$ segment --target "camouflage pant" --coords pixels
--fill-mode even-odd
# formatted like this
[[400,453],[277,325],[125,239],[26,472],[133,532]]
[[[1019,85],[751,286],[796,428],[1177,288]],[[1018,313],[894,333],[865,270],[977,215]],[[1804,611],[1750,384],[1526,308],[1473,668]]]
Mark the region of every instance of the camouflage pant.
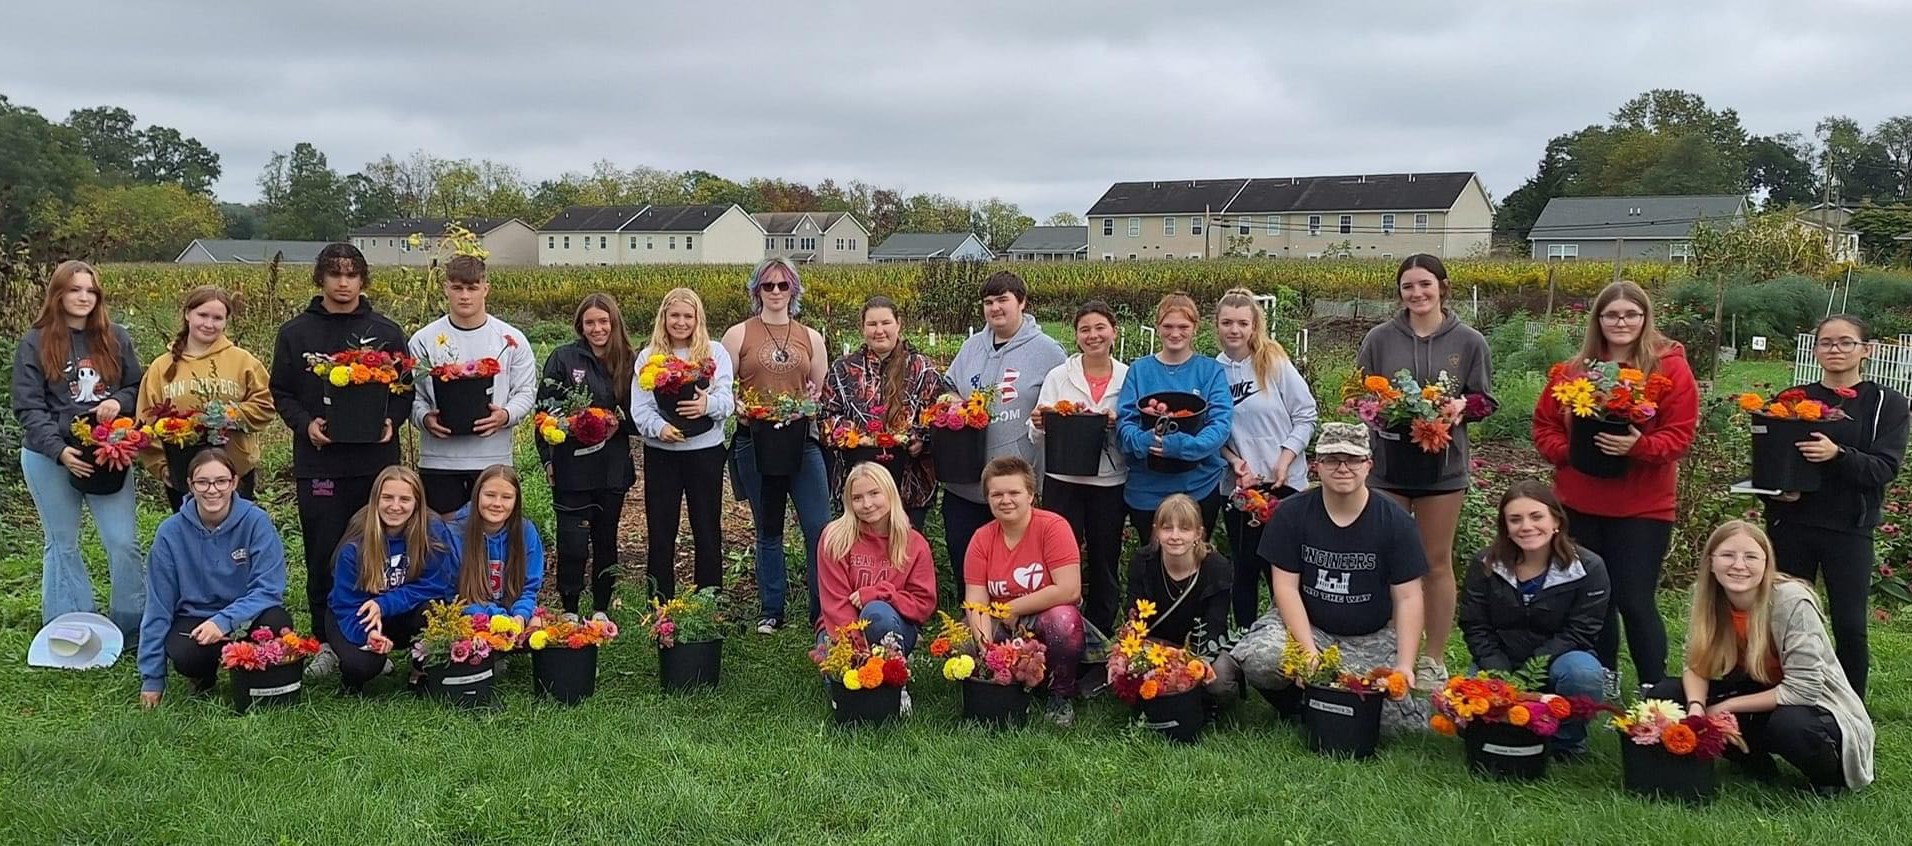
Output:
[[[1280,672],[1283,650],[1288,638],[1288,632],[1277,611],[1271,610],[1251,625],[1231,653],[1240,666],[1245,684],[1263,690],[1279,690],[1293,683]],[[1343,666],[1352,671],[1363,671],[1376,667],[1388,667],[1394,665],[1397,643],[1394,628],[1390,625],[1376,632],[1358,636],[1338,636],[1315,630],[1314,637],[1318,650],[1339,645]],[[1382,724],[1385,731],[1426,730],[1429,711],[1427,700],[1415,699],[1411,691],[1409,698],[1384,703]]]

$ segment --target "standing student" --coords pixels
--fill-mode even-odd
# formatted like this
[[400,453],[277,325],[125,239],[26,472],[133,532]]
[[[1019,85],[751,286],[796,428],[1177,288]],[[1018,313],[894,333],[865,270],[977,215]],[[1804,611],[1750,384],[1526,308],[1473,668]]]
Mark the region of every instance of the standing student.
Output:
[[43,624],[69,612],[95,610],[93,587],[79,543],[82,506],[91,511],[107,556],[111,583],[108,615],[130,641],[137,639],[145,595],[132,477],[115,493],[85,495],[73,487],[72,479],[90,477],[96,470],[79,448],[68,444],[68,431],[77,418],[90,416],[95,423],[109,423],[133,411],[143,368],[126,328],[110,320],[105,292],[93,267],[79,260],[60,263],[51,276],[41,312],[16,349],[12,365],[11,408],[24,433],[18,462],[42,526],[44,541],[41,594]]
[[1451,429],[1452,441],[1444,451],[1442,470],[1435,482],[1414,486],[1398,479],[1386,460],[1387,451],[1376,452],[1371,484],[1405,508],[1414,519],[1428,570],[1425,585],[1427,641],[1415,673],[1424,690],[1438,689],[1446,680],[1445,653],[1454,623],[1457,595],[1453,542],[1466,491],[1471,483],[1471,456],[1466,425],[1493,412],[1490,352],[1483,335],[1460,320],[1447,304],[1452,287],[1441,259],[1425,253],[1408,256],[1398,267],[1396,287],[1401,306],[1392,319],[1371,329],[1356,352],[1360,373],[1390,377],[1405,369],[1423,386],[1437,381],[1444,374],[1453,381],[1456,394],[1468,398],[1468,414]]
[[[211,286],[199,286],[188,293],[182,306],[182,323],[167,350],[148,367],[139,386],[137,417],[150,423],[156,408],[165,403],[180,411],[193,412],[202,409],[208,400],[224,403],[240,428],[230,433],[223,448],[239,474],[238,495],[253,500],[260,450],[253,434],[276,417],[266,366],[249,352],[235,345],[225,333],[233,311],[233,299],[225,290]],[[146,454],[148,470],[163,481],[171,510],[178,511],[187,493],[171,486],[164,449],[154,448]]]
[[[1048,716],[1065,729],[1073,724],[1079,667],[1085,649],[1084,622],[1077,605],[1081,598],[1080,555],[1066,521],[1054,513],[1034,507],[1036,492],[1034,471],[1024,459],[1006,455],[989,461],[981,476],[994,518],[979,529],[966,549],[963,570],[965,621],[978,641],[990,642],[1026,629],[1045,645],[1049,686]],[[972,608],[999,604],[1006,606],[1008,620],[997,620]]]
[[[1131,523],[1140,539],[1151,536],[1155,510],[1165,497],[1182,492],[1198,502],[1205,525],[1212,534],[1222,503],[1221,485],[1229,472],[1221,450],[1230,437],[1234,408],[1225,370],[1217,359],[1195,354],[1194,335],[1201,318],[1193,299],[1180,292],[1163,297],[1155,311],[1155,328],[1163,349],[1131,363],[1118,402],[1118,436],[1123,452],[1129,460],[1129,476],[1124,495]],[[1205,425],[1197,432],[1162,432],[1161,427],[1151,428],[1142,418],[1141,401],[1160,393],[1194,394],[1206,403]],[[1194,465],[1184,471],[1157,470],[1147,462],[1151,455],[1190,462]]]
[[936,571],[927,540],[911,526],[891,474],[879,465],[865,461],[849,469],[844,485],[844,513],[825,527],[820,546],[819,576],[822,613],[817,626],[819,636],[859,619],[870,621],[865,634],[873,645],[889,634],[896,634],[905,653],[912,651],[922,627],[937,607]]
[[1774,754],[1801,771],[1814,791],[1833,793],[1864,787],[1873,780],[1875,728],[1859,696],[1850,687],[1824,627],[1816,595],[1809,584],[1775,572],[1773,547],[1763,531],[1744,521],[1729,521],[1714,531],[1705,546],[1694,587],[1683,674],[1658,684],[1647,696],[1684,702],[1690,715],[1730,713],[1739,721],[1748,752],[1727,749],[1727,757],[1743,764],[1756,776],[1771,778],[1778,775]]
[[735,410],[733,360],[723,345],[710,343],[702,300],[693,290],[677,287],[661,300],[649,343],[639,356],[640,363],[658,356],[674,356],[699,366],[709,361],[711,369],[710,385],[678,403],[674,413],[688,420],[710,418],[714,425],[703,433],[689,437],[661,416],[654,392],[639,388],[632,391],[632,418],[643,440],[646,473],[644,496],[648,542],[647,564],[652,594],[667,600],[675,596],[674,561],[677,547],[680,507],[687,510],[693,545],[693,577],[696,588],[722,587],[722,490],[725,456],[722,421]]
[[[902,432],[912,436],[908,446],[896,449],[896,461],[902,465],[900,496],[911,525],[920,532],[937,485],[924,439],[927,428],[919,423],[920,412],[935,402],[944,385],[934,363],[905,339],[897,307],[888,297],[876,296],[866,301],[861,312],[863,347],[833,362],[823,384],[820,421],[826,435],[845,425],[864,431]],[[842,491],[842,481],[849,468],[840,460],[836,464],[833,488]]]
[[[1083,617],[1104,634],[1113,631],[1118,606],[1118,562],[1122,546],[1122,533],[1127,510],[1123,498],[1129,468],[1116,439],[1115,407],[1129,368],[1110,354],[1116,334],[1114,313],[1104,301],[1092,300],[1079,307],[1073,322],[1078,353],[1048,373],[1040,386],[1038,409],[1066,400],[1107,417],[1108,425],[1101,445],[1098,472],[1090,477],[1047,472],[1042,494],[1042,506],[1067,520],[1083,553]],[[1044,416],[1039,410],[1029,418],[1032,443],[1040,448],[1046,438]]]
[[1594,442],[1606,454],[1627,457],[1626,473],[1616,478],[1599,478],[1582,473],[1570,463],[1570,412],[1547,390],[1542,390],[1533,415],[1533,445],[1555,469],[1555,491],[1566,510],[1576,541],[1603,558],[1611,578],[1612,598],[1596,651],[1608,673],[1606,687],[1617,694],[1621,621],[1640,685],[1651,686],[1666,675],[1667,639],[1655,596],[1676,515],[1678,463],[1692,443],[1698,418],[1698,390],[1681,345],[1657,331],[1648,294],[1629,280],[1609,284],[1594,300],[1585,339],[1575,360],[1611,361],[1641,370],[1647,380],[1664,379],[1667,385],[1654,417],[1621,435],[1597,434]]
[[1239,694],[1240,668],[1223,646],[1228,638],[1234,565],[1209,545],[1197,503],[1185,494],[1167,497],[1156,511],[1151,542],[1137,549],[1127,570],[1128,608],[1134,608],[1138,600],[1148,600],[1158,612],[1147,620],[1149,639],[1188,649],[1211,664],[1216,675],[1205,687],[1211,701],[1224,702]]
[[[452,579],[458,568],[455,539],[444,522],[425,505],[423,485],[415,470],[391,465],[376,476],[372,500],[352,515],[347,536],[340,545],[332,567],[334,579],[324,623],[325,638],[337,658],[344,692],[356,695],[389,666],[388,655],[404,653],[424,627],[424,610],[428,602],[452,598]],[[411,676],[415,682],[422,671],[414,665]]]
[[[312,278],[319,291],[304,310],[279,328],[270,367],[269,385],[277,412],[292,432],[292,474],[296,481],[308,610],[315,630],[322,626],[333,585],[332,562],[353,514],[373,498],[373,481],[384,469],[401,461],[397,433],[410,411],[412,398],[396,391],[390,397],[381,441],[372,444],[334,443],[326,436],[325,405],[326,380],[308,370],[305,353],[329,354],[365,346],[396,354],[406,353],[406,336],[396,323],[376,311],[362,292],[370,277],[364,255],[351,244],[337,243],[324,247],[314,264]],[[338,671],[338,658],[328,643],[307,666],[308,675],[319,676]]]
[[1834,315],[1819,322],[1814,356],[1824,372],[1820,381],[1796,387],[1810,398],[1843,411],[1850,421],[1829,425],[1796,445],[1803,457],[1825,467],[1825,480],[1818,492],[1789,492],[1766,500],[1765,517],[1782,572],[1812,584],[1823,571],[1837,656],[1855,693],[1865,698],[1869,669],[1867,604],[1876,563],[1873,532],[1880,523],[1886,490],[1901,468],[1907,446],[1909,402],[1904,394],[1863,377],[1863,364],[1877,346],[1865,321],[1852,315]]
[[416,332],[409,341],[410,353],[424,368],[496,357],[501,369],[490,381],[488,415],[473,423],[470,434],[454,434],[440,419],[431,378],[419,378],[411,410],[412,422],[428,435],[420,439],[418,466],[426,487],[427,505],[435,512],[448,515],[470,500],[477,475],[492,464],[510,464],[513,459],[512,429],[535,410],[538,388],[538,367],[528,338],[516,328],[486,311],[489,288],[484,262],[475,256],[457,255],[446,263],[443,289],[448,302],[447,314]]
[[[805,439],[797,471],[792,475],[760,474],[748,426],[739,425],[730,447],[735,471],[751,507],[756,530],[756,574],[762,608],[756,631],[771,635],[783,628],[786,611],[787,575],[783,542],[787,504],[794,504],[805,545],[810,620],[814,622],[820,613],[816,572],[818,538],[830,515],[828,480],[823,455],[813,435]],[[818,398],[827,373],[827,348],[820,333],[796,320],[801,311],[802,282],[794,265],[782,257],[764,260],[755,268],[748,284],[753,316],[727,329],[721,343],[735,365],[738,389]],[[816,421],[806,420],[801,425],[812,427]]]
[[538,395],[541,401],[557,397],[563,390],[580,388],[589,394],[591,406],[616,414],[618,424],[602,444],[574,449],[574,460],[553,464],[553,446],[535,438],[550,483],[557,526],[557,583],[565,612],[578,613],[589,561],[594,610],[607,613],[611,604],[618,562],[618,530],[625,499],[636,478],[629,439],[638,430],[630,410],[636,363],[618,304],[609,294],[595,293],[582,299],[574,314],[575,340],[553,350],[546,359]]
[[499,464],[483,470],[474,486],[473,500],[454,515],[448,529],[457,543],[458,572],[454,580],[456,601],[467,606],[467,613],[484,613],[491,616],[512,616],[521,624],[530,620],[537,609],[537,594],[543,582],[545,549],[536,526],[524,514],[520,476],[511,466]]
[[[997,271],[985,280],[980,296],[985,328],[967,337],[947,369],[947,389],[964,398],[975,388],[994,388],[997,393],[985,438],[985,456],[1015,457],[1032,466],[1039,460],[1025,422],[1037,404],[1046,375],[1067,360],[1060,345],[1043,333],[1033,314],[1026,313],[1028,292],[1024,279],[1010,271]],[[982,482],[961,483],[941,481],[945,492],[941,505],[947,551],[952,568],[967,560],[967,550],[973,535],[992,518],[993,508],[987,504]]]
[[[1221,452],[1231,470],[1221,478],[1220,493],[1227,497],[1235,488],[1270,483],[1300,492],[1308,487],[1307,461],[1303,457],[1314,433],[1318,410],[1310,386],[1267,327],[1265,313],[1247,288],[1234,288],[1225,293],[1216,307],[1216,334],[1222,349],[1215,355],[1225,372],[1233,407],[1229,437]],[[1236,626],[1247,626],[1259,615],[1261,590],[1270,566],[1257,555],[1263,527],[1251,524],[1243,512],[1230,508],[1224,520],[1234,571],[1232,604]]]
[[194,455],[186,472],[190,494],[184,506],[160,523],[147,562],[149,585],[138,650],[142,706],[157,706],[166,687],[168,662],[189,680],[194,693],[206,693],[216,685],[221,649],[228,636],[262,626],[276,634],[293,623],[283,606],[287,563],[279,533],[266,511],[235,493],[240,477],[235,460],[217,446]]

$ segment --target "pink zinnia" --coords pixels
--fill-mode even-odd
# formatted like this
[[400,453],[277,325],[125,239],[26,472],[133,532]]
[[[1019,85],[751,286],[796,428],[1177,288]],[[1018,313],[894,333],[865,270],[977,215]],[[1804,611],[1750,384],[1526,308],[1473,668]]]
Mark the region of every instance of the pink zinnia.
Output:
[[470,642],[461,640],[453,642],[450,648],[450,658],[453,663],[463,663],[467,661],[471,654]]
[[471,641],[472,647],[472,656],[474,662],[483,660],[489,657],[492,651],[491,645],[485,640],[475,639]]
[[264,627],[259,627],[252,630],[250,634],[250,639],[256,643],[263,643],[273,640],[274,636],[268,628]]

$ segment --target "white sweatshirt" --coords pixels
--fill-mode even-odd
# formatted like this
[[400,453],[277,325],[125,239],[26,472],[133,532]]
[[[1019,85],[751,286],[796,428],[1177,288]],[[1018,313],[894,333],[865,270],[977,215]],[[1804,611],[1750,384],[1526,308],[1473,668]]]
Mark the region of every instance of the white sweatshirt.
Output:
[[[1065,363],[1054,368],[1046,376],[1039,392],[1038,406],[1053,406],[1058,400],[1067,400],[1104,412],[1114,410],[1129,367],[1122,362],[1112,359],[1112,375],[1100,402],[1091,401],[1089,385],[1082,366],[1082,354],[1070,355]],[[1047,473],[1049,477],[1072,483],[1105,487],[1125,485],[1128,474],[1126,462],[1115,442],[1115,430],[1111,428],[1106,436],[1099,473],[1095,476],[1082,476]],[[1044,433],[1036,429],[1032,420],[1029,424],[1032,441],[1039,446],[1043,443]]]
[[[1317,421],[1317,407],[1309,385],[1290,361],[1282,360],[1265,391],[1259,387],[1251,361],[1233,361],[1225,352],[1215,355],[1226,373],[1234,403],[1234,412],[1228,448],[1248,463],[1250,471],[1264,480],[1283,483],[1297,490],[1308,488],[1307,452]],[[1274,468],[1283,447],[1295,452],[1286,480],[1272,479]],[[1219,487],[1224,497],[1232,493],[1236,480],[1232,471],[1225,475]]]
[[435,408],[432,381],[427,374],[417,380],[411,419],[420,430],[419,469],[478,472],[494,464],[513,464],[513,428],[535,410],[539,373],[537,358],[525,334],[496,316],[487,315],[484,323],[472,330],[457,329],[448,316],[441,317],[412,335],[409,344],[410,353],[427,372],[431,366],[494,357],[499,359],[502,371],[492,379],[491,403],[508,410],[508,427],[485,437],[467,434],[441,438],[424,430],[424,416]]

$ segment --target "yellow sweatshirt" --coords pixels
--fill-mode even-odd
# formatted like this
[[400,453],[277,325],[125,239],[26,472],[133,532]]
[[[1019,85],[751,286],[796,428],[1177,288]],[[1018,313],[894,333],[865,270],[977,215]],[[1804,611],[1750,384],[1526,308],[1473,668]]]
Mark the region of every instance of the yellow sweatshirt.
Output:
[[[255,356],[222,337],[202,356],[180,355],[176,370],[169,379],[166,371],[174,367],[175,357],[170,351],[159,356],[147,369],[139,387],[136,416],[143,425],[154,420],[153,408],[168,400],[179,410],[195,410],[203,405],[202,396],[233,402],[245,430],[232,436],[225,449],[233,459],[241,476],[258,466],[260,451],[254,434],[276,420],[274,401],[268,386],[269,372]],[[165,451],[156,445],[141,454],[143,465],[158,478],[166,479]]]

